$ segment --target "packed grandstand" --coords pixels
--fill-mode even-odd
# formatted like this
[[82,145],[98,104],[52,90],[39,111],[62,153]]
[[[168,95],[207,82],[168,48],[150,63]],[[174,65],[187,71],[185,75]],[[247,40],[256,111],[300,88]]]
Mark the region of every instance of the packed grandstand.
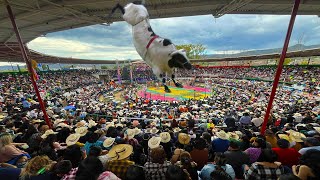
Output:
[[[51,0],[35,1],[5,0],[0,2],[0,62],[25,62],[29,72],[20,69],[15,72],[0,72],[0,180],[173,180],[231,180],[235,179],[258,180],[320,180],[320,82],[319,49],[301,49],[305,34],[314,35],[319,26],[312,27],[306,22],[302,25],[308,28],[298,40],[297,51],[287,52],[294,21],[299,8],[300,0],[291,1],[287,0],[277,1],[248,0],[208,1],[201,0],[135,1],[124,7],[121,3],[133,1],[103,1],[71,0],[67,1]],[[161,18],[209,14],[216,18],[229,14],[288,14],[292,12],[282,53],[252,55],[237,57],[191,59],[169,40],[156,35],[149,24],[149,18]],[[106,27],[115,22],[124,20],[132,25],[134,46],[146,64],[135,61],[105,61],[51,56],[27,48],[26,43],[40,36],[46,37],[48,33],[91,25],[101,24]],[[320,2],[313,0],[301,3],[299,14],[319,16]],[[71,69],[49,70],[39,71],[38,63],[58,63],[73,64]],[[88,68],[84,69],[72,67],[76,64],[113,64],[108,68]],[[297,57],[291,65],[282,67],[285,61]],[[248,40],[241,39],[241,43],[252,40],[263,45],[250,35]],[[253,25],[257,28],[267,22],[260,20]],[[315,42],[317,36],[310,36],[306,39]],[[110,37],[120,42],[123,38]],[[117,46],[124,55],[123,47]],[[212,38],[206,35],[205,41]],[[295,60],[303,62],[300,66]],[[178,24],[186,29],[187,25]],[[112,46],[108,39],[105,43]],[[175,67],[189,70],[173,69]],[[172,28],[180,34],[176,27]],[[166,80],[165,73],[170,76]],[[273,64],[279,64],[277,69]]]
[[319,89],[320,69],[316,66],[290,66],[284,68],[274,104],[265,135],[259,134],[272,86],[270,74],[274,73],[275,67],[217,68],[202,68],[186,73],[182,71],[178,72],[179,80],[185,86],[189,85],[198,86],[210,84],[211,91],[206,97],[199,99],[190,98],[185,100],[161,100],[148,96],[139,96],[138,92],[146,87],[138,81],[152,81],[150,68],[133,68],[134,78],[133,83],[121,84],[112,81],[117,78],[110,76],[110,81],[101,80],[94,75],[103,73],[116,74],[115,70],[77,70],[51,71],[40,73],[37,82],[39,90],[47,108],[47,113],[52,124],[52,129],[46,124],[27,74],[1,74],[0,83],[1,87],[0,102],[1,121],[0,150],[0,177],[7,179],[174,179],[288,179],[319,179],[320,135],[319,117],[320,108]]

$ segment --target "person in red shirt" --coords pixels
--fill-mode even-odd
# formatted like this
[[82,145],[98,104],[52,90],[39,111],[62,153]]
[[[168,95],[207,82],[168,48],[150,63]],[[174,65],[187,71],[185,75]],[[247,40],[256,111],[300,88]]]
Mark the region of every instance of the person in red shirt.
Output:
[[275,148],[272,148],[272,149],[278,156],[277,162],[278,161],[282,163],[282,165],[287,166],[291,168],[293,165],[297,165],[300,157],[301,156],[298,151],[293,148],[289,148],[290,144],[288,140],[284,139],[279,139],[277,142],[277,143],[279,147]]

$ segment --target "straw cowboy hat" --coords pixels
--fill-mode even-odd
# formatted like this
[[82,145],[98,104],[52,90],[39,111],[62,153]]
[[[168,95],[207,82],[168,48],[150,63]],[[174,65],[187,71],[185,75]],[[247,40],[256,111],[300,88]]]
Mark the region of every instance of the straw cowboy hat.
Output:
[[228,132],[227,135],[228,135],[230,139],[239,140],[240,139],[238,134],[237,134],[234,132]]
[[124,134],[126,134],[124,135],[128,137],[128,139],[130,139],[134,138],[135,134],[135,130],[133,129],[127,129]]
[[297,132],[293,130],[289,130],[288,132],[289,134],[289,138],[293,140],[291,141],[299,142],[303,142],[303,140],[302,139],[307,137],[303,134],[299,132]]
[[280,139],[284,139],[290,142],[292,142],[292,140],[288,135],[284,134],[278,134],[278,136]]
[[229,135],[224,131],[222,130],[218,132],[217,131],[216,136],[219,138],[225,140],[229,139]]
[[86,127],[78,127],[80,128],[76,128],[75,131],[75,132],[81,136],[81,137],[86,135],[87,131],[88,133],[88,128]]
[[54,131],[50,129],[46,131],[41,137],[43,139],[48,138],[46,137],[52,134],[58,134],[58,132],[54,132]]
[[141,133],[142,132],[141,129],[140,129],[136,127],[134,128],[135,134],[136,135],[137,135]]
[[161,133],[160,134],[161,142],[164,143],[168,143],[171,139],[171,137],[169,133],[167,132],[163,132]]
[[66,120],[62,119],[56,119],[53,124],[54,124],[54,126],[59,124],[60,123],[64,122]]
[[77,128],[86,126],[86,122],[82,120],[82,121],[79,122],[75,125]]
[[173,129],[174,133],[177,133],[181,131],[182,130],[178,127]]
[[112,160],[122,160],[127,158],[131,155],[133,151],[133,147],[131,145],[127,144],[119,144],[114,146],[113,146],[109,152],[108,155],[111,159]]
[[91,120],[89,120],[88,127],[91,128],[97,125],[97,123],[95,121]]
[[243,133],[241,131],[235,131],[235,132],[239,137],[240,139],[243,135]]
[[152,149],[159,147],[159,146],[161,142],[161,138],[159,137],[155,137],[155,136],[151,138],[148,140],[148,147]]
[[33,120],[30,122],[34,124],[35,123],[39,123],[43,122],[43,120],[38,119],[34,120]]
[[115,138],[108,137],[110,138],[105,139],[103,143],[103,146],[107,148],[113,145],[115,141]]
[[313,127],[316,131],[320,134],[320,127]]
[[123,124],[118,123],[114,125],[116,126],[114,127],[123,127]]
[[150,131],[151,134],[156,134],[159,130],[155,127],[153,127]]
[[186,145],[189,144],[190,140],[191,139],[189,135],[185,133],[179,133],[178,138],[179,143]]
[[71,134],[67,137],[66,142],[67,146],[70,146],[76,144],[80,138],[80,135],[78,134]]

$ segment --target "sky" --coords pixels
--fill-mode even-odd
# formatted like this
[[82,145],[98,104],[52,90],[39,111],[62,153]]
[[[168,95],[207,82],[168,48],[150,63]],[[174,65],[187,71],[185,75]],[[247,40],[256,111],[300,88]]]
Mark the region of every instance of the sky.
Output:
[[[235,53],[248,50],[277,48],[282,47],[286,33],[290,17],[283,15],[278,16],[272,15],[225,15],[217,19],[210,15],[205,15],[201,16],[195,16],[172,18],[152,19],[151,24],[153,31],[160,36],[169,39],[175,44],[201,44],[205,46],[207,54]],[[35,39],[28,44],[29,48],[46,54],[64,57],[69,57],[87,59],[107,60],[124,59],[141,59],[136,52],[132,41],[131,26],[125,22],[117,22],[110,25],[111,26],[96,25],[52,33],[46,35]],[[297,16],[290,43],[290,45],[296,45],[301,38],[303,44],[308,45],[320,44],[320,18],[317,16]]]

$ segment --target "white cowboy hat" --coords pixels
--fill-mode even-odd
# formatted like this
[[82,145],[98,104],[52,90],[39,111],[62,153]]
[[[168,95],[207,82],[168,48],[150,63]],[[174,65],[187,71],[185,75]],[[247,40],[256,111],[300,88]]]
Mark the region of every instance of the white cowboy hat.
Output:
[[66,142],[67,146],[70,146],[76,144],[80,138],[80,135],[78,134],[71,134],[67,137]]
[[179,143],[186,145],[189,144],[189,143],[191,139],[189,135],[185,133],[179,133],[178,138]]
[[50,129],[46,131],[41,137],[43,139],[48,138],[46,137],[52,134],[58,134],[58,132],[54,132],[54,131]]
[[141,133],[142,132],[141,129],[140,129],[136,127],[134,128],[135,132],[135,135],[137,135]]
[[148,140],[148,147],[152,149],[159,147],[159,146],[161,142],[161,138],[159,137],[155,137],[155,136],[151,138]]
[[91,120],[89,120],[88,127],[91,128],[97,125],[97,123],[95,121]]
[[105,139],[103,143],[103,146],[107,148],[111,146],[112,146],[115,141],[115,138],[114,138],[108,137],[110,138]]
[[313,127],[316,131],[320,134],[320,127]]
[[119,144],[114,146],[113,146],[109,152],[108,155],[111,159],[112,160],[120,160],[128,158],[132,153],[133,151],[133,147],[131,145],[127,144]]
[[60,123],[66,121],[63,119],[57,119],[54,121],[54,125],[58,125]]
[[182,130],[178,127],[173,129],[174,133],[180,132]]
[[161,142],[166,143],[168,143],[171,139],[171,137],[169,133],[167,132],[163,132],[161,133],[160,134]]
[[86,127],[78,127],[80,128],[76,128],[75,131],[75,132],[81,136],[81,137],[86,135],[87,131],[88,133],[88,128]]
[[153,127],[150,131],[151,134],[156,134],[159,130],[155,127]]
[[222,130],[216,133],[216,134],[218,138],[225,140],[229,139],[229,135],[224,131]]
[[127,129],[124,134],[125,134],[126,138],[127,136],[129,140],[130,139],[134,138],[135,134],[135,130],[133,129]]
[[114,127],[123,127],[123,124],[118,123],[114,125],[116,126]]

